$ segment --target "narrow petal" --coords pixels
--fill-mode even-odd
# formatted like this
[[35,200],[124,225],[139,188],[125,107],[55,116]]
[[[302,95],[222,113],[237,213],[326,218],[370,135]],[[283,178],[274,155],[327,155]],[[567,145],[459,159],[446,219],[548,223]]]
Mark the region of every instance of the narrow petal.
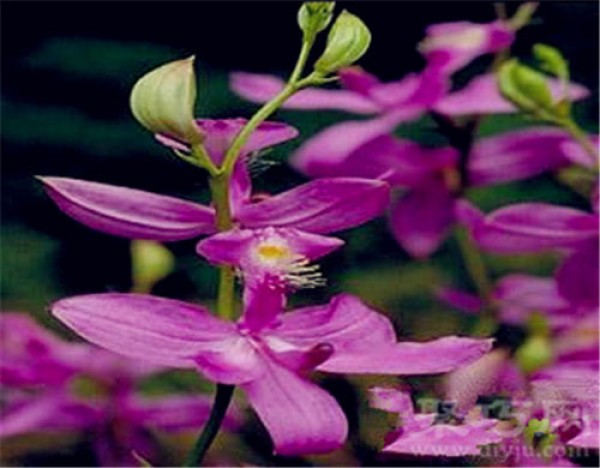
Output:
[[[402,454],[417,455],[425,455],[439,457],[461,457],[469,455],[479,455],[481,446],[502,442],[502,437],[490,429],[490,423],[486,421],[480,424],[464,424],[458,425],[436,424],[419,431],[407,431],[390,444],[384,447],[382,451]],[[492,425],[497,422],[493,421]]]
[[475,184],[483,185],[524,179],[563,167],[569,164],[564,154],[563,145],[568,138],[565,132],[556,129],[542,128],[532,128],[528,129],[513,131],[480,140],[475,144],[471,155],[469,168],[471,181]]
[[306,142],[303,146],[292,155],[291,164],[303,174],[313,177],[319,177],[337,175],[335,168],[343,164],[346,159],[354,152],[372,140],[389,134],[397,125],[401,119],[394,114],[387,114],[382,117],[364,121],[350,121],[334,125],[319,133]]
[[592,135],[589,139],[591,144],[595,147],[597,152],[595,157],[589,154],[581,144],[572,140],[567,140],[563,142],[562,149],[566,158],[571,162],[592,169],[596,168],[600,162],[598,159],[598,148],[600,141],[599,135]]
[[282,315],[280,325],[271,333],[283,340],[300,346],[315,345],[322,342],[330,343],[337,350],[360,345],[367,348],[371,345],[396,342],[395,332],[391,323],[387,317],[374,311],[366,306],[356,297],[344,293],[333,298],[328,305],[304,308]]
[[408,252],[415,257],[420,258],[429,256],[436,250],[444,239],[447,232],[454,220],[454,198],[441,182],[432,181],[419,188],[412,189],[397,201],[390,215],[390,221],[393,234],[400,245]]
[[[379,108],[372,100],[353,91],[317,89],[308,88],[297,92],[282,105],[282,108],[307,110],[324,109],[345,111],[357,114],[372,114],[378,112]],[[267,102],[283,89],[285,83],[280,79],[270,75],[237,72],[230,75],[230,86],[232,90],[242,97],[252,102],[259,103]]]
[[584,212],[576,209],[542,203],[521,203],[502,208],[490,214],[486,219],[486,226],[511,234],[533,238],[547,246],[558,247],[569,247],[582,241],[598,238],[598,215]]
[[89,227],[106,233],[125,237],[165,241],[173,241],[191,238],[214,231],[214,211],[202,205],[174,198],[133,189],[73,179],[53,177],[40,177],[49,195],[63,212]]
[[491,349],[493,340],[464,338],[454,336],[450,336],[427,342],[420,343],[406,342],[394,344],[367,344],[359,342],[342,350],[336,349],[332,357],[317,368],[323,371],[337,373],[375,374],[412,375],[431,374],[447,372],[474,361],[481,357]]
[[[506,113],[518,112],[516,108],[499,93],[496,77],[492,74],[482,76],[477,77],[472,80],[462,89],[449,95],[436,104],[435,109],[439,113],[452,116],[475,114]],[[569,96],[572,101],[579,100],[585,98],[589,95],[589,91],[581,85],[571,83],[569,86]],[[555,100],[559,99],[563,93],[562,83],[558,79],[548,78],[550,89]]]
[[369,388],[369,402],[371,407],[384,411],[401,414],[406,418],[412,418],[413,414],[413,404],[409,393],[393,388],[379,387]]
[[255,204],[245,206],[238,214],[237,219],[246,228],[279,227],[290,227],[314,233],[321,234],[347,229],[362,224],[379,215],[386,207],[389,200],[389,187],[386,182],[357,178],[337,178],[333,179],[322,179],[309,182]]
[[[261,262],[261,254],[266,257],[262,261],[274,260],[270,257],[278,257],[283,256],[296,257],[300,256],[311,260],[320,258],[344,244],[340,239],[313,234],[290,228],[276,228],[268,227],[263,229],[236,229],[216,234],[199,242],[197,246],[197,253],[205,257],[212,263],[242,266],[249,261]],[[260,248],[273,247],[272,251],[262,253]]]
[[[168,395],[152,398],[146,398],[134,397],[128,403],[128,416],[134,420],[138,425],[169,431],[180,431],[188,429],[197,430],[207,422],[213,402],[208,395],[182,395]],[[229,408],[224,420],[224,428],[235,429],[241,422],[241,416],[234,406]]]
[[600,425],[598,420],[593,420],[587,422],[582,432],[572,439],[567,442],[567,445],[589,449],[589,448],[598,450],[600,446]]
[[573,304],[584,307],[597,307],[599,299],[599,273],[600,267],[599,262],[598,241],[596,240],[591,242],[583,248],[575,252],[566,259],[559,268],[556,274],[556,278],[560,294]]
[[476,295],[452,288],[445,287],[438,290],[436,294],[437,298],[457,309],[472,314],[476,314],[480,312],[483,304],[481,299]]
[[65,324],[88,340],[111,351],[134,358],[145,359],[161,364],[179,367],[194,367],[194,359],[205,350],[216,351],[223,341],[235,337],[234,325],[216,319],[201,307],[174,300],[145,295],[109,293],[73,297],[56,302],[52,307],[52,313]]
[[347,436],[348,428],[345,416],[335,399],[315,385],[303,379],[286,369],[274,363],[268,363],[268,370],[261,378],[242,385],[250,403],[269,432],[273,440],[275,453],[282,455],[298,455],[324,453],[340,448]]
[[339,70],[338,74],[342,86],[346,89],[362,95],[368,96],[369,91],[371,90],[373,86],[380,84],[379,78],[367,72],[360,67],[356,66],[352,66]]

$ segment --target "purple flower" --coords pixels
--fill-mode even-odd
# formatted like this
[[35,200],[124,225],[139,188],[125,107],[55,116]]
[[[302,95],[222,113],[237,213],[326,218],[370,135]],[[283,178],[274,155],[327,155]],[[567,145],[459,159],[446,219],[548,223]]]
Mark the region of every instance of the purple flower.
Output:
[[[522,274],[510,274],[498,280],[492,293],[491,297],[499,311],[499,319],[504,323],[515,325],[525,325],[533,312],[539,312],[544,314],[555,329],[562,328],[572,324],[574,319],[579,318],[590,313],[590,308],[573,305],[560,293],[556,280],[552,278],[545,278]],[[442,288],[438,293],[438,297],[454,307],[469,313],[479,313],[484,305],[478,296],[450,288]]]
[[495,211],[486,216],[464,201],[458,208],[458,215],[462,222],[468,226],[476,242],[485,250],[496,253],[519,253],[538,252],[550,249],[566,251],[567,255],[556,272],[559,293],[571,303],[585,307],[596,307],[598,303],[598,252],[599,218],[597,213],[591,213],[576,209],[542,203],[522,203],[508,206]]
[[[207,397],[195,395],[167,395],[151,398],[143,397],[136,392],[135,386],[139,380],[166,369],[143,361],[132,361],[104,350],[81,343],[65,342],[50,333],[24,314],[1,313],[2,328],[0,379],[4,403],[0,425],[0,438],[6,438],[39,431],[86,431],[94,434],[94,446],[99,459],[104,466],[133,465],[132,449],[149,458],[154,453],[155,445],[147,429],[151,428],[170,432],[199,428],[208,418],[211,402]],[[233,412],[226,418],[226,427],[232,428],[239,424],[239,417]],[[84,393],[74,391],[84,382],[88,390]]]
[[478,358],[490,348],[491,341],[452,337],[444,338],[427,343],[398,343],[392,326],[388,319],[366,307],[356,298],[346,295],[336,296],[328,305],[304,308],[288,314],[281,314],[280,303],[269,301],[269,288],[259,288],[258,293],[246,297],[246,306],[242,318],[236,323],[222,321],[201,307],[158,297],[128,294],[103,294],[75,297],[59,301],[51,308],[54,315],[88,340],[121,354],[175,367],[196,368],[208,379],[216,382],[239,385],[271,434],[277,453],[294,454],[325,452],[339,447],[346,439],[347,423],[343,413],[334,399],[307,379],[304,374],[313,369],[332,373],[405,374],[423,374],[444,372]]
[[[427,148],[410,141],[398,139],[388,135],[390,128],[383,125],[384,119],[374,120],[358,129],[349,129],[355,123],[348,123],[333,127],[307,142],[293,155],[292,164],[303,173],[313,177],[350,176],[358,175],[386,180],[394,187],[408,188],[407,194],[399,198],[392,208],[390,218],[392,231],[399,243],[411,254],[418,257],[427,256],[438,248],[455,219],[454,210],[458,179],[458,154],[452,147]],[[561,145],[570,138],[561,130],[541,128],[533,128],[505,133],[480,140],[475,143],[469,160],[468,175],[470,185],[486,185],[528,178],[569,164]],[[343,132],[342,125],[348,126]]]
[[514,40],[515,34],[508,24],[500,21],[484,24],[480,24],[464,21],[429,25],[426,30],[426,38],[419,44],[418,49],[425,57],[429,67],[438,69],[445,74],[449,75],[462,68],[480,56],[502,50],[509,47]]
[[453,457],[471,455],[479,455],[481,446],[500,442],[502,438],[499,434],[492,430],[498,421],[494,419],[486,419],[479,417],[454,415],[455,423],[438,421],[438,413],[415,414],[409,394],[392,388],[374,387],[371,391],[371,406],[389,412],[398,413],[401,424],[399,428],[387,436],[387,440],[382,452],[402,454]]
[[[453,117],[468,115],[481,115],[519,112],[517,108],[500,94],[496,77],[491,73],[473,78],[464,88],[447,95],[435,104],[433,110],[441,114]],[[581,100],[589,96],[589,91],[581,85],[570,83],[568,89],[568,96],[571,101]],[[549,83],[550,90],[555,101],[559,100],[564,94],[563,84],[557,79],[549,77],[545,79]]]
[[[42,181],[51,197],[62,211],[87,226],[113,235],[162,241],[177,241],[215,232],[215,216],[213,208],[188,201],[133,189],[73,179],[43,176]],[[355,178],[313,181],[255,203],[251,198],[251,184],[242,160],[236,167],[231,190],[231,202],[234,219],[237,225],[249,228],[261,228],[269,226],[290,227],[316,233],[325,233],[352,227],[367,221],[381,212],[388,203],[389,191],[386,182]],[[206,135],[205,145],[211,157],[218,161],[231,140],[244,123],[241,119],[221,121],[198,121]],[[273,123],[266,123],[260,126],[244,149],[244,155],[293,136],[297,133],[290,127]],[[171,139],[159,137],[166,144],[183,150],[185,146]]]

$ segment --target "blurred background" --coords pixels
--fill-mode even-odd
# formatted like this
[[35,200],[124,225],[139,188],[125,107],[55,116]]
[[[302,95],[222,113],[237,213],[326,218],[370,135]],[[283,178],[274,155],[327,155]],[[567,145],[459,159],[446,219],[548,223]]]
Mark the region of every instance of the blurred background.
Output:
[[[9,2],[2,2],[2,87],[1,280],[2,310],[29,312],[48,327],[69,336],[46,312],[49,303],[64,296],[94,292],[127,291],[131,286],[130,242],[89,230],[59,212],[42,190],[34,175],[65,176],[133,187],[200,201],[208,200],[204,174],[177,160],[133,120],[128,109],[128,93],[138,77],[161,63],[195,54],[199,79],[198,117],[249,117],[256,107],[237,98],[228,88],[228,72],[238,70],[286,75],[294,64],[301,39],[295,22],[299,2]],[[454,241],[449,239],[442,250],[427,261],[413,262],[391,238],[384,217],[342,235],[348,246],[323,260],[322,268],[330,286],[298,294],[293,303],[319,302],[342,290],[355,293],[392,316],[400,335],[420,339],[468,331],[470,319],[434,300],[431,286],[449,284],[468,287]],[[338,9],[345,8],[360,16],[373,32],[373,43],[360,65],[384,80],[395,80],[424,64],[415,47],[428,24],[461,20],[487,22],[496,18],[492,2],[368,2],[339,2]],[[590,88],[593,96],[576,107],[578,119],[589,131],[597,131],[598,87],[598,2],[543,1],[532,24],[520,32],[513,52],[527,61],[533,43],[543,42],[559,48],[570,61],[573,80]],[[276,192],[301,182],[303,178],[285,165],[286,156],[310,136],[337,121],[356,117],[334,112],[279,111],[275,118],[296,126],[302,134],[296,141],[279,146],[264,156],[275,163],[255,180],[257,190]],[[216,278],[214,270],[193,254],[193,241],[168,245],[177,258],[175,271],[154,287],[155,294],[209,303],[215,294]],[[324,382],[342,402],[354,427],[365,417],[353,446],[363,464],[385,463],[374,454],[388,425],[383,418],[360,411],[358,391],[372,381],[331,379]],[[559,184],[551,175],[526,181],[473,191],[470,195],[485,211],[518,200],[546,200],[584,208],[586,201]],[[256,463],[303,464],[311,461],[274,459],[261,429],[252,421],[242,437],[246,448],[241,458]],[[488,257],[494,276],[517,270],[549,274],[555,265],[553,257]],[[20,458],[22,464],[83,464],[87,454],[70,450]],[[427,118],[398,128],[398,135],[430,143],[439,140]],[[481,130],[483,135],[531,124],[520,116],[487,118]],[[458,83],[486,68],[490,60],[483,58],[458,75]],[[180,377],[191,388],[205,388],[195,376]],[[352,461],[320,458],[312,460],[343,465]],[[509,1],[506,7],[511,14],[518,3]],[[414,385],[430,385],[425,378]],[[506,338],[519,340],[516,331]]]

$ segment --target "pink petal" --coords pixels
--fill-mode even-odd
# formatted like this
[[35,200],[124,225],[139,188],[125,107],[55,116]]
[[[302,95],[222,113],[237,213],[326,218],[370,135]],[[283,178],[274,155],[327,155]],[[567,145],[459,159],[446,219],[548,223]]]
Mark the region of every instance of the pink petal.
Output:
[[390,444],[384,447],[382,451],[402,454],[453,457],[460,457],[470,455],[479,455],[481,446],[500,442],[502,437],[490,430],[488,421],[484,423],[455,425],[443,424],[436,424],[419,431],[407,431]]
[[514,39],[514,32],[505,24],[499,21],[486,24],[480,24],[464,21],[459,22],[447,23],[430,25],[426,31],[427,37],[419,46],[419,50],[425,55],[429,67],[440,68],[445,74],[451,74],[462,68],[479,56],[497,51],[510,46]]
[[569,304],[559,292],[555,281],[550,278],[543,278],[521,274],[512,274],[504,277],[497,283],[493,295],[494,299],[500,304],[503,322],[519,325],[525,324],[528,318],[532,312],[541,312],[550,316],[569,308]]
[[414,257],[422,258],[431,255],[439,246],[444,239],[454,219],[454,198],[441,182],[433,180],[418,188],[412,189],[397,201],[391,212],[390,217],[392,232],[401,246]]
[[472,183],[482,185],[525,179],[531,177],[566,166],[568,162],[565,157],[562,146],[568,137],[563,131],[549,128],[531,128],[529,129],[513,131],[480,140],[475,145],[471,155],[469,169]]
[[214,211],[202,205],[174,198],[133,189],[73,179],[53,177],[40,177],[49,195],[63,212],[89,227],[107,233],[124,237],[168,241],[173,241],[191,238],[214,231]]
[[476,295],[455,289],[446,287],[438,290],[436,293],[437,298],[457,309],[472,314],[476,314],[480,312],[483,304],[480,298]]
[[566,445],[585,448],[590,448],[598,450],[600,446],[600,425],[598,419],[593,421],[589,421],[584,428],[584,430],[574,438],[568,441]]
[[[379,111],[378,106],[369,99],[353,91],[316,89],[309,88],[297,92],[283,104],[282,108],[308,110],[321,109],[340,110],[358,114],[371,114]],[[242,97],[252,102],[259,103],[267,102],[283,89],[285,83],[280,79],[270,75],[237,72],[230,75],[230,86],[232,90]]]
[[369,96],[369,91],[376,85],[380,84],[379,78],[367,72],[360,67],[355,66],[339,69],[338,75],[342,86],[346,89],[365,96]]
[[[128,402],[129,408],[127,409],[129,417],[139,425],[169,431],[180,431],[188,429],[198,429],[206,423],[212,406],[212,399],[205,395],[180,395],[164,395],[160,397],[148,398],[135,397]],[[224,428],[235,429],[241,422],[241,416],[234,408],[230,408],[224,420]]]
[[277,364],[270,362],[266,373],[260,378],[242,385],[250,403],[269,432],[273,440],[275,453],[282,455],[298,455],[324,453],[337,449],[344,443],[348,430],[346,418],[335,399],[318,387]]
[[599,262],[598,241],[594,240],[583,248],[575,252],[565,260],[559,268],[556,274],[556,278],[560,294],[573,304],[586,307],[598,307],[599,281],[600,283],[599,274],[600,267]]
[[98,345],[120,354],[134,358],[145,359],[161,364],[178,367],[194,367],[194,360],[201,354],[207,351],[216,352],[236,337],[234,325],[214,318],[204,308],[178,301],[146,295],[110,293],[72,297],[56,302],[52,307],[52,313],[65,324],[85,338]]
[[290,257],[303,257],[311,260],[319,258],[344,245],[340,239],[313,234],[292,228],[278,228],[268,227],[261,229],[236,229],[216,234],[199,242],[197,246],[197,253],[205,257],[212,263],[249,267],[251,263],[261,262],[257,250],[260,246],[269,245],[278,246],[288,251]]
[[[474,78],[462,89],[449,95],[441,100],[435,107],[435,111],[446,115],[453,116],[473,114],[508,113],[517,112],[516,108],[508,101],[503,98],[499,91],[497,85],[496,78],[492,73]],[[589,95],[589,91],[582,86],[572,83],[569,86],[569,96],[571,100],[579,100],[585,98]],[[562,84],[558,79],[548,78],[550,89],[555,100],[559,100],[562,95]]]
[[[571,162],[592,169],[598,166],[599,162],[597,157],[592,156],[584,149],[580,143],[570,140],[565,140],[561,146],[561,148],[566,158]],[[599,135],[593,135],[589,137],[591,143],[595,148],[598,153]]]
[[282,315],[280,324],[272,333],[272,335],[299,346],[308,346],[324,342],[331,344],[336,351],[358,345],[368,348],[370,345],[396,342],[395,332],[389,319],[365,306],[358,298],[343,293],[333,298],[328,305],[304,308]]
[[302,147],[293,154],[291,164],[302,173],[312,177],[318,177],[330,175],[340,175],[335,173],[336,167],[341,166],[350,155],[364,145],[377,138],[390,134],[402,119],[402,115],[395,113],[391,113],[375,119],[363,121],[349,121],[334,125],[319,133],[306,142]]
[[505,233],[537,239],[541,243],[551,247],[571,246],[576,243],[598,237],[598,219],[597,215],[570,208],[542,203],[521,203],[502,208],[490,214],[486,219],[486,225]]
[[278,227],[290,227],[319,234],[342,230],[362,224],[377,216],[386,208],[389,198],[389,187],[385,182],[358,178],[337,178],[333,179],[323,179],[312,181],[257,203],[245,206],[238,214],[237,219],[246,228]]
[[478,359],[490,350],[492,345],[492,340],[483,340],[450,336],[427,342],[420,343],[404,342],[395,344],[377,343],[365,344],[361,342],[357,342],[352,346],[342,349],[338,349],[333,342],[336,351],[332,357],[322,364],[318,369],[323,371],[337,373],[414,375],[442,373],[452,370]]
[[413,404],[409,393],[394,388],[378,387],[369,388],[369,402],[371,407],[388,412],[398,413],[410,419],[413,415]]

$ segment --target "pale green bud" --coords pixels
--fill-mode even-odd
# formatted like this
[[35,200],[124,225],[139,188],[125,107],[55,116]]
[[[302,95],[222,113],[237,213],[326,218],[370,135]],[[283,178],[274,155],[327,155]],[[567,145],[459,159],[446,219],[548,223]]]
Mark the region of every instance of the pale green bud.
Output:
[[517,362],[523,372],[530,373],[547,366],[553,361],[553,353],[551,344],[547,336],[535,335],[528,338],[516,351],[515,356]]
[[164,278],[173,271],[175,264],[174,256],[169,250],[157,242],[144,240],[135,240],[131,242],[131,257],[132,271],[133,291],[148,293],[156,283]]
[[327,27],[331,21],[333,12],[336,3],[332,1],[323,1],[321,2],[307,2],[303,3],[298,12],[298,23],[301,30],[303,31],[305,39],[313,40],[316,35]]
[[500,69],[497,77],[500,90],[503,96],[510,101],[521,110],[534,116],[543,119],[552,120],[554,116],[553,103],[553,99],[547,82],[545,76],[529,67],[524,65],[514,59],[505,63]]
[[351,65],[359,59],[366,51],[370,45],[371,37],[371,33],[365,24],[356,16],[344,10],[337,18],[329,33],[325,51],[315,64],[315,70],[323,74],[333,73],[342,68]]
[[557,435],[552,432],[550,421],[547,417],[541,420],[534,418],[529,420],[523,432],[523,436],[525,441],[528,446],[533,448],[536,453],[546,455],[548,450],[554,443],[557,437]]
[[168,135],[190,143],[200,143],[204,137],[194,122],[194,109],[196,98],[196,79],[193,66],[194,60],[193,56],[187,59],[170,62],[151,71],[138,80],[132,90],[130,97],[130,106],[133,114],[140,124],[152,132]]
[[559,50],[550,46],[543,44],[536,44],[533,49],[534,55],[538,61],[542,70],[556,76],[562,80],[568,80],[569,76],[569,68],[567,62]]

